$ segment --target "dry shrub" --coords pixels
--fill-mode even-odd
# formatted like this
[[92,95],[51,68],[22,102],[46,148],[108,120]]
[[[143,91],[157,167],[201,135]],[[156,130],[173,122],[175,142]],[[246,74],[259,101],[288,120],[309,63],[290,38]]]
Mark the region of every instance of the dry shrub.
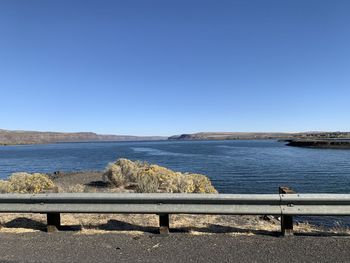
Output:
[[146,165],[147,167],[147,163],[145,163],[138,161],[133,162],[133,161],[123,158],[117,160],[116,165],[118,165],[121,169],[121,171],[124,177],[127,182],[133,182],[135,183],[139,180],[140,172]]
[[115,163],[109,163],[103,175],[104,180],[108,180],[110,182],[115,186],[118,187],[122,186],[125,182],[125,178],[123,174],[122,175],[122,170],[120,166]]
[[38,193],[54,189],[55,186],[52,180],[46,175],[38,173],[28,174],[30,173],[19,172],[21,173],[15,173],[11,175],[7,181],[0,181],[0,192],[5,193]]
[[159,182],[157,178],[155,176],[145,173],[145,174],[137,179],[136,184],[137,182],[136,188],[136,192],[141,193],[154,193],[158,191],[159,186]]
[[175,191],[179,193],[196,193],[195,190],[195,186],[193,180],[186,175],[180,174],[180,176],[177,176],[176,179],[175,184],[176,186]]
[[0,193],[7,193],[9,188],[9,182],[4,180],[0,180]]
[[200,174],[193,174],[176,172],[161,166],[138,161],[134,162],[127,159],[119,159],[115,162],[108,165],[104,174],[104,178],[117,187],[124,185],[136,185],[136,192],[159,192],[182,193],[218,193],[212,185],[208,177]]
[[192,180],[194,188],[193,193],[217,193],[216,189],[212,186],[211,182],[208,177],[205,176],[201,174],[186,174],[188,175],[184,175],[189,177],[189,180]]

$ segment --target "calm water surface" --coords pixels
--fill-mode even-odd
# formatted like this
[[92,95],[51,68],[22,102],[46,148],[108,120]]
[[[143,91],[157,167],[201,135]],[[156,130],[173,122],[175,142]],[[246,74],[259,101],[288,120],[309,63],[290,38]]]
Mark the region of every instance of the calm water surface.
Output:
[[319,193],[350,193],[350,150],[319,149],[297,148],[285,146],[283,143],[272,140],[259,140],[257,141],[178,141],[144,142],[72,143],[20,146],[12,146],[0,147],[0,178],[5,178],[12,173],[21,171],[38,172],[93,170],[102,170],[110,162],[122,157],[137,160],[142,160],[161,165],[178,171],[202,173],[210,177],[213,183],[220,193],[277,193],[279,186],[284,185],[290,186],[298,192]]

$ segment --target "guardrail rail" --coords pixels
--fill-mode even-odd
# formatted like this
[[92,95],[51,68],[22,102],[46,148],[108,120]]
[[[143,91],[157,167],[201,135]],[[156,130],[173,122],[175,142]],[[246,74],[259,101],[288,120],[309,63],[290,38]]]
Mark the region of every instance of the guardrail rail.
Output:
[[47,232],[53,232],[60,229],[60,213],[115,213],[138,214],[159,214],[159,227],[161,235],[169,232],[169,214],[193,214],[258,215],[273,215],[281,217],[281,231],[283,235],[293,235],[293,216],[300,215],[341,216],[350,215],[350,194],[297,194],[286,188],[280,188],[280,194],[165,194],[161,193],[149,194],[117,193],[58,193],[36,194],[0,194],[0,213],[47,213]]

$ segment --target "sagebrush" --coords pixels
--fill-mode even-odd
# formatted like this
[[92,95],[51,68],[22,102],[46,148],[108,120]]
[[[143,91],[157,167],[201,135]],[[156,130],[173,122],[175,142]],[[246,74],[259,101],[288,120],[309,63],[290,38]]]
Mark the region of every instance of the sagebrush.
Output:
[[104,178],[116,187],[125,186],[134,186],[136,192],[159,192],[182,193],[217,193],[216,189],[213,186],[209,178],[203,175],[199,174],[186,173],[176,172],[161,166],[144,162],[134,161],[122,158],[113,163],[110,163],[106,168],[104,174]]
[[0,180],[0,193],[38,193],[43,192],[54,189],[55,185],[51,179],[47,175],[38,173],[29,174],[31,173],[19,172],[21,173],[15,173],[10,176],[8,180]]

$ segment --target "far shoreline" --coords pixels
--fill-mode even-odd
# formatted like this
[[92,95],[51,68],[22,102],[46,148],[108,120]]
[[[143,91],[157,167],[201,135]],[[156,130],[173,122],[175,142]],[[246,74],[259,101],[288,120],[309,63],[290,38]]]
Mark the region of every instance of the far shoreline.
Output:
[[288,139],[272,138],[241,138],[239,139],[187,139],[175,140],[171,139],[159,140],[133,140],[127,141],[123,140],[119,141],[80,141],[58,142],[51,142],[33,143],[29,143],[7,144],[0,144],[0,147],[15,146],[28,146],[37,145],[66,144],[75,143],[73,144],[95,143],[135,143],[156,142],[206,142],[227,141],[268,141],[266,140],[273,141],[284,141]]
[[329,149],[350,150],[350,139],[302,139],[280,138],[246,138],[224,139],[211,139],[187,139],[175,140],[171,139],[159,140],[135,140],[105,141],[81,141],[59,142],[28,143],[10,144],[0,144],[0,147],[4,147],[29,146],[43,146],[47,145],[70,144],[76,144],[99,143],[147,143],[152,142],[156,143],[171,142],[208,142],[247,141],[274,141],[282,143],[286,146],[303,148],[316,149]]
[[326,149],[338,149],[349,150],[350,148],[350,139],[291,139],[283,141],[286,142],[286,146],[299,147],[305,148]]

